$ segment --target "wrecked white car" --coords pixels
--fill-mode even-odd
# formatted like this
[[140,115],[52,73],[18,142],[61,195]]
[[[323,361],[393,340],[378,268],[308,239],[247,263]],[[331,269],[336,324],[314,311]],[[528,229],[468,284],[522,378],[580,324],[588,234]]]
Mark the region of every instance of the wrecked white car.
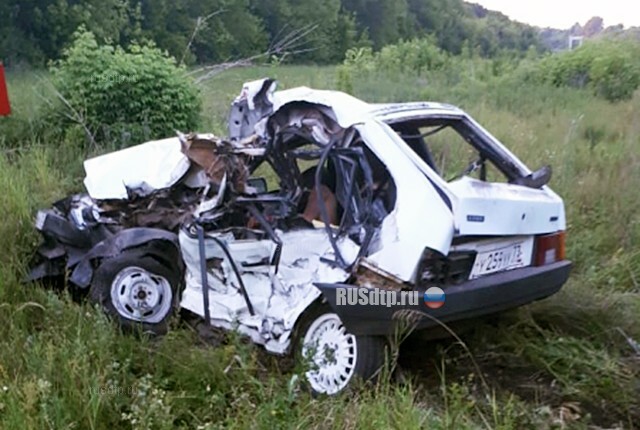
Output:
[[[300,351],[312,361],[306,377],[314,392],[332,394],[342,391],[354,377],[372,378],[383,363],[386,339],[408,319],[416,329],[430,329],[442,322],[453,322],[520,306],[555,294],[567,280],[571,265],[565,258],[565,214],[562,200],[548,186],[550,168],[531,171],[495,138],[457,107],[431,103],[369,104],[343,93],[300,88],[275,92],[275,82],[268,79],[247,83],[231,108],[228,139],[195,134],[144,144],[85,161],[87,194],[73,196],[38,214],[36,225],[45,239],[33,264],[31,280],[65,275],[75,292],[84,292],[126,327],[163,332],[175,305],[202,318],[213,326],[242,332],[274,355]],[[357,289],[423,293],[433,286],[445,291],[445,304],[435,309],[423,301],[378,305],[362,300],[341,302],[345,291]]]

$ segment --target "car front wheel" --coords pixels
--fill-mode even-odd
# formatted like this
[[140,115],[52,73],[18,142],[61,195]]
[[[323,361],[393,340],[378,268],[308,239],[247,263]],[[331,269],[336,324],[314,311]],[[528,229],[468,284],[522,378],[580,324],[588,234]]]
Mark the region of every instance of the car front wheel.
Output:
[[99,304],[108,315],[116,320],[123,329],[137,331],[150,332],[154,334],[166,334],[169,319],[174,309],[179,289],[181,277],[177,270],[171,270],[149,256],[140,256],[133,252],[125,252],[115,257],[104,260],[96,271],[89,293],[89,299],[92,303]]
[[327,306],[320,306],[310,312],[302,326],[300,352],[308,367],[305,377],[312,391],[317,394],[334,395],[344,390],[354,379],[359,378],[366,381],[375,380],[384,363],[386,345],[385,338],[378,336],[361,336],[352,334],[348,332],[337,314],[332,312]]

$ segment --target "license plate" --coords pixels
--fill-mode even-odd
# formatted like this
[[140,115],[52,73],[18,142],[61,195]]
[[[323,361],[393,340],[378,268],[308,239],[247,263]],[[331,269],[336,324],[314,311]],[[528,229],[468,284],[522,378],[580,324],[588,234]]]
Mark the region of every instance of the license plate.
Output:
[[528,238],[523,240],[497,243],[483,247],[485,249],[479,249],[469,278],[474,279],[486,275],[518,268],[529,266],[531,262],[533,243],[533,238]]

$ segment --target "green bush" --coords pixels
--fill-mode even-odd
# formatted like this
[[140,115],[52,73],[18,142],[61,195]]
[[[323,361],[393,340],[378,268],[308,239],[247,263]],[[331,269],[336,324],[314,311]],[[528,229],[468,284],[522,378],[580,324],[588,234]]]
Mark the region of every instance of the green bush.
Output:
[[344,60],[337,70],[337,85],[339,89],[348,92],[352,91],[354,77],[359,79],[376,72],[392,76],[402,74],[410,76],[423,76],[433,72],[446,71],[451,67],[452,61],[448,55],[438,47],[432,38],[427,37],[408,41],[401,41],[396,44],[384,46],[379,52],[375,52],[369,47],[352,48],[346,51]]
[[402,41],[394,45],[389,45],[382,48],[378,55],[378,59],[379,67],[386,71],[393,72],[397,71],[415,73],[419,75],[423,72],[443,69],[447,64],[447,56],[435,43],[431,38],[422,38],[409,41]]
[[173,135],[176,129],[190,131],[198,125],[201,103],[199,93],[190,79],[185,76],[185,68],[176,65],[175,60],[152,45],[131,45],[128,50],[107,44],[99,45],[92,33],[82,28],[76,32],[73,45],[65,51],[63,58],[51,66],[54,85],[64,100],[62,106],[57,106],[58,116],[65,126],[67,135],[80,133],[101,142],[116,143],[122,146],[138,143],[145,140]]
[[350,68],[360,73],[377,70],[392,73],[406,73],[420,75],[426,72],[445,69],[449,62],[449,58],[435,43],[430,37],[408,41],[402,41],[396,44],[384,46],[379,52],[375,52],[369,47],[348,49],[345,54],[345,58],[342,66]]
[[636,41],[606,41],[590,42],[571,52],[551,55],[545,58],[529,71],[527,78],[538,83],[549,83],[558,87],[565,86],[579,88],[590,88],[594,94],[612,102],[630,99],[635,91],[640,85],[640,45]]

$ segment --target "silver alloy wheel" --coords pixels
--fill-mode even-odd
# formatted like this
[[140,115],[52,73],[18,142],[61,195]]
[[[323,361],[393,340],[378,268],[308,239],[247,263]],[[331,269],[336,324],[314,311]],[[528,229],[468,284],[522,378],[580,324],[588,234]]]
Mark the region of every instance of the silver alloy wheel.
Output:
[[170,283],[163,277],[149,272],[143,268],[131,266],[123,269],[116,275],[111,285],[111,301],[116,311],[123,317],[135,321],[150,323],[160,323],[171,311],[173,296]]
[[305,375],[312,389],[318,393],[335,394],[345,388],[354,375],[357,357],[357,350],[356,337],[352,334],[348,333],[338,315],[334,313],[327,313],[321,315],[311,323],[304,336],[302,348],[302,356],[310,360],[310,368]]

